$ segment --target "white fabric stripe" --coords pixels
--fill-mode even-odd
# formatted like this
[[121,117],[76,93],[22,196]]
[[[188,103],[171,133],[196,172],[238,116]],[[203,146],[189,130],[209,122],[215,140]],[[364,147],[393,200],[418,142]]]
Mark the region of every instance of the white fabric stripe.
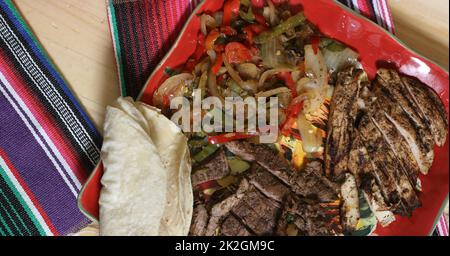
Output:
[[358,1],[356,0],[352,0],[352,1],[354,8],[353,8],[356,12],[360,14],[360,9],[359,8]]
[[30,120],[32,124],[36,127],[36,133],[41,134],[49,149],[54,154],[61,165],[62,165],[66,175],[73,181],[76,186],[77,190],[81,190],[81,183],[75,175],[73,171],[61,153],[54,144],[40,124],[36,119],[29,109],[25,104],[20,97],[15,91],[11,85],[7,81],[7,80],[0,71],[0,79],[6,87],[6,88],[13,97],[15,101]]
[[15,177],[2,158],[0,156],[0,165],[5,171],[9,179],[13,184],[16,189],[31,211],[41,227],[42,227],[46,235],[49,236],[54,235],[50,230],[48,226],[37,209],[34,204],[29,197]]
[[382,18],[381,17],[381,10],[379,4],[379,2],[375,0],[376,1],[373,1],[375,15],[377,20],[377,22],[380,26],[385,27],[385,24]]
[[55,110],[69,130],[72,135],[95,166],[100,157],[98,148],[95,144],[92,139],[76,117],[72,110],[63,99],[59,92],[53,89],[54,87],[52,84],[40,69],[21,42],[10,28],[2,16],[0,14],[0,35],[10,50],[14,53],[14,57],[18,60],[23,69],[27,72],[29,76],[34,82]]
[[[13,107],[24,123],[30,131],[35,139],[44,151],[47,156],[53,164],[61,177],[67,185],[75,197],[76,198],[78,194],[77,189],[73,187],[73,186],[64,173],[56,161],[45,146],[28,121],[14,101],[10,97],[4,89],[3,86],[0,86],[0,92],[5,96],[8,101]],[[3,83],[7,82],[4,78],[4,77],[0,72],[0,78]]]
[[392,23],[390,15],[388,9],[387,4],[385,0],[380,0],[380,5],[382,6],[383,14],[383,19],[385,22],[388,30],[392,33]]
[[443,231],[443,235],[446,236],[448,236],[448,228],[445,217],[443,216],[441,216],[440,223],[440,225]]
[[439,222],[436,228],[437,228],[437,230],[440,236],[444,236],[444,234],[445,234],[441,225],[440,226],[440,222]]

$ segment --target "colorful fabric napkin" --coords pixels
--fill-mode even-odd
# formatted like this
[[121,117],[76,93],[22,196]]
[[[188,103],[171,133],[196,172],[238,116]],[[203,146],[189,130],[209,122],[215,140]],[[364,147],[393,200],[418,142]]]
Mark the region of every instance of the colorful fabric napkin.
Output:
[[88,221],[79,210],[77,206],[77,196],[89,173],[99,163],[101,139],[100,135],[69,89],[66,83],[46,54],[13,4],[10,0],[0,0],[0,236],[15,235],[64,235],[75,232],[87,225]]
[[[108,11],[112,36],[115,50],[122,95],[136,98],[153,70],[173,44],[188,18],[195,8],[202,1],[198,0],[109,0]],[[338,0],[343,4],[372,20],[390,32],[394,33],[394,26],[390,11],[386,0]],[[438,225],[445,225],[445,220],[443,217]],[[448,230],[439,226],[438,230]]]

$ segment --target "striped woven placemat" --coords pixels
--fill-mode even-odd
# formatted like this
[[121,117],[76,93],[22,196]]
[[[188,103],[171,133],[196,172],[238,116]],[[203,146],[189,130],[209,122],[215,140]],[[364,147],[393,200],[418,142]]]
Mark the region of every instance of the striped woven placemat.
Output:
[[48,57],[10,0],[0,0],[0,235],[65,235],[77,231],[89,223],[78,209],[76,198],[89,173],[99,161],[100,155],[101,136],[68,88],[67,84]]

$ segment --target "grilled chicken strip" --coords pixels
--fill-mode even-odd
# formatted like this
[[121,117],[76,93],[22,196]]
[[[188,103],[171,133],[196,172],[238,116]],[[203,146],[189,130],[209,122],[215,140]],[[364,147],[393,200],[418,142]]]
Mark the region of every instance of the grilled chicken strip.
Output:
[[357,224],[360,218],[359,200],[358,187],[354,176],[349,173],[345,173],[345,180],[341,187],[341,191],[343,202],[341,208],[341,220],[344,230],[348,232],[356,231]]
[[359,136],[365,149],[361,151],[367,151],[371,164],[373,175],[377,181],[388,205],[392,206],[394,212],[403,215],[410,216],[413,210],[420,206],[420,202],[416,194],[412,185],[409,180],[403,165],[398,161],[388,143],[380,125],[378,122],[369,116],[364,116],[359,127]]
[[[386,97],[385,98],[381,94],[373,104],[374,109],[373,113],[370,113],[372,119],[376,122],[376,126],[399,163],[403,166],[402,170],[404,170],[405,174],[408,178],[412,186],[416,187],[418,175],[422,168],[430,168],[429,162],[425,163],[420,160],[424,155],[416,151],[419,147],[416,142],[411,140],[413,138],[395,119],[399,117],[391,114],[383,109],[389,110],[391,104]],[[421,154],[421,156],[414,155],[416,154]]]
[[376,179],[367,179],[365,184],[363,186],[364,196],[366,199],[372,212],[373,212],[379,223],[384,227],[385,227],[392,223],[395,219],[395,215],[386,204],[380,189],[375,180]]
[[434,137],[436,145],[441,146],[445,144],[447,138],[449,125],[448,124],[448,115],[445,108],[436,92],[426,85],[422,83],[417,79],[403,76],[401,79],[404,85],[407,89],[410,96],[418,107],[420,113],[422,117],[429,127]]
[[285,184],[289,186],[293,192],[301,196],[316,199],[322,202],[329,202],[338,199],[337,193],[338,189],[335,183],[332,182],[322,175],[322,165],[318,162],[310,162],[303,172],[295,170],[285,158],[265,145],[257,144],[253,144],[246,141],[234,141],[226,143],[227,149],[244,160],[257,163],[263,167],[279,179]]
[[[383,105],[389,120],[397,128],[408,145],[419,167],[420,172],[427,174],[427,173],[431,166],[434,158],[434,137],[429,127],[418,112],[418,108],[410,96],[408,98],[408,91],[401,81],[400,77],[396,72],[392,71],[380,70],[375,82],[374,83],[374,94],[380,97],[380,101],[386,101],[392,103]],[[436,103],[430,102],[427,104],[434,104]]]
[[396,104],[400,105],[408,115],[411,120],[414,124],[421,139],[429,146],[429,150],[432,151],[435,144],[439,146],[443,146],[446,140],[448,133],[448,115],[438,95],[429,87],[416,79],[399,75],[395,70],[379,69],[375,85],[390,93]]
[[336,179],[342,178],[345,173],[348,172],[348,158],[354,136],[354,127],[357,116],[358,110],[361,106],[362,99],[361,98],[362,89],[369,83],[366,73],[364,71],[351,67],[346,70],[339,73],[330,107],[325,158],[325,168],[327,175],[331,175]]

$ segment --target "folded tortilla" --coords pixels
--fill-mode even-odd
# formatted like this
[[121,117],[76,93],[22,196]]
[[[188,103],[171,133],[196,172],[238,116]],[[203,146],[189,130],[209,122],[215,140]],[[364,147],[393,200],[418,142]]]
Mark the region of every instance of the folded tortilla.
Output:
[[187,139],[181,131],[175,124],[160,113],[158,109],[141,103],[135,103],[129,98],[119,98],[113,105],[108,107],[104,127],[104,143],[102,149],[102,158],[105,170],[102,179],[102,188],[99,201],[100,207],[100,235],[120,235],[153,236],[160,235],[179,236],[188,234],[193,210],[193,195],[190,177],[191,167]]

